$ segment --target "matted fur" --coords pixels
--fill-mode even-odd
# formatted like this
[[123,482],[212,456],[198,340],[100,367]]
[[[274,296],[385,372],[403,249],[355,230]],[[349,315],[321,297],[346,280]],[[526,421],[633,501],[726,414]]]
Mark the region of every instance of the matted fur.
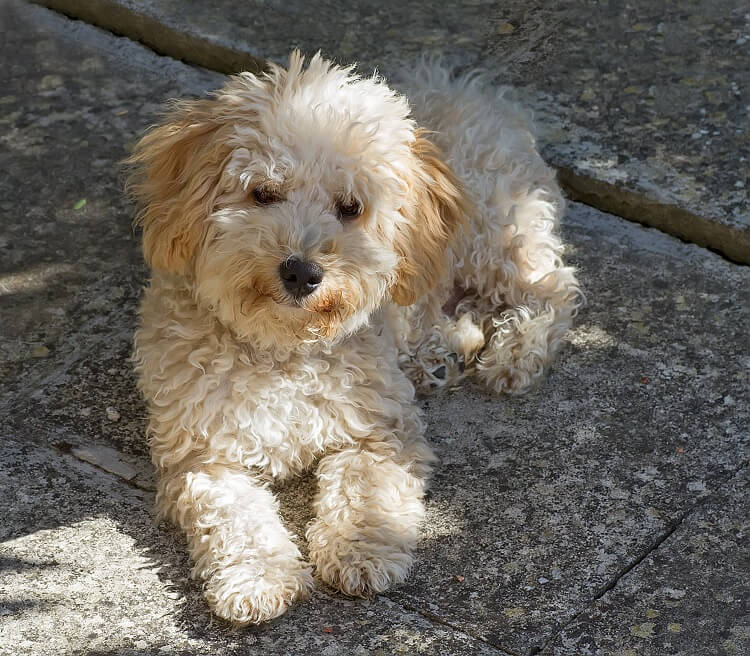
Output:
[[[415,109],[377,77],[362,78],[315,55],[305,69],[301,55],[293,53],[287,70],[274,66],[265,76],[236,75],[210,99],[181,102],[139,142],[129,162],[133,169],[129,188],[141,204],[144,253],[154,272],[142,303],[134,353],[141,391],[148,402],[152,458],[160,473],[157,501],[160,512],[183,529],[209,604],[217,615],[242,625],[273,619],[313,588],[312,567],[322,580],[348,594],[366,596],[405,580],[423,515],[422,495],[433,459],[414,400],[415,385],[426,390],[455,381],[473,369],[497,391],[520,392],[538,380],[558,348],[580,301],[574,271],[561,263],[562,245],[555,231],[563,203],[553,175],[535,152],[533,139],[517,108],[483,90],[475,78],[452,79],[438,66],[422,67],[409,94]],[[319,484],[314,519],[307,531],[311,564],[303,562],[293,537],[281,522],[268,482],[301,473],[315,466]],[[324,271],[323,281],[311,295],[295,299],[284,288],[278,265],[293,257],[315,261]],[[346,216],[336,208],[358,203],[360,216]]]

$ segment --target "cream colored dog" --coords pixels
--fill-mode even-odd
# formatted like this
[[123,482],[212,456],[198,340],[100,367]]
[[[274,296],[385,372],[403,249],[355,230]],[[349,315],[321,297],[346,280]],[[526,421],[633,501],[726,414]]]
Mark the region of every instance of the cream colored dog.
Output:
[[143,248],[154,273],[143,301],[135,351],[140,387],[149,405],[152,455],[160,474],[157,502],[161,513],[186,531],[195,576],[203,580],[206,597],[215,614],[239,624],[269,621],[312,590],[312,572],[282,521],[268,483],[317,466],[315,517],[307,532],[310,560],[321,580],[349,595],[371,595],[405,579],[424,513],[422,495],[433,458],[414,399],[415,391],[453,383],[472,370],[496,392],[521,392],[540,379],[560,344],[580,301],[575,272],[561,263],[562,244],[555,232],[563,202],[552,171],[542,162],[522,113],[498,94],[485,92],[477,78],[452,79],[439,66],[422,66],[408,95],[414,107],[377,77],[362,78],[315,55],[306,67],[296,52],[285,70],[275,66],[265,75],[238,74],[210,99],[179,102],[163,124],[148,132],[134,150],[130,188],[142,205]]

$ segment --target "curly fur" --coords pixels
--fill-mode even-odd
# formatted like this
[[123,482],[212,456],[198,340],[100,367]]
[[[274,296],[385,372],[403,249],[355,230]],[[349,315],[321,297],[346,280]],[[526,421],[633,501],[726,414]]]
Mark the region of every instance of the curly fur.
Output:
[[[539,380],[560,345],[581,300],[574,272],[561,262],[562,244],[555,231],[564,204],[552,174],[535,151],[533,138],[521,110],[486,90],[475,76],[454,80],[438,65],[423,65],[409,93],[413,108],[378,77],[362,78],[315,55],[305,69],[301,55],[293,53],[287,70],[275,66],[261,77],[241,73],[209,99],[176,103],[162,124],[147,132],[131,156],[130,190],[140,203],[144,253],[154,272],[142,303],[134,353],[141,391],[149,404],[151,454],[160,474],[157,502],[160,512],[186,532],[196,577],[204,581],[205,597],[216,614],[241,625],[272,619],[312,590],[312,565],[322,580],[349,595],[368,596],[405,579],[423,515],[422,495],[434,459],[414,399],[414,391],[456,382],[472,370],[497,392],[521,392]],[[315,466],[319,484],[314,519],[307,532],[311,565],[304,562],[292,536],[281,523],[269,482],[295,475]],[[279,265],[292,257],[313,260],[325,271],[321,285],[307,297],[291,297],[279,276]],[[354,200],[363,208],[359,217],[344,219],[336,206]],[[268,190],[273,202],[258,201],[257,189]]]

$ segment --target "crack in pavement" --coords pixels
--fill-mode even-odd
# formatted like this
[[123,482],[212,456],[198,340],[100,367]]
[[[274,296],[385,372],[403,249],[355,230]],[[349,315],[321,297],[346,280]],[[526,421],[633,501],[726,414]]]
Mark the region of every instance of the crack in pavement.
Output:
[[750,465],[750,461],[745,460],[741,463],[739,467],[725,477],[715,488],[712,492],[697,501],[677,516],[669,525],[665,531],[656,538],[644,552],[622,568],[610,581],[603,585],[585,605],[576,614],[553,631],[548,640],[540,647],[534,648],[529,652],[529,656],[534,656],[543,652],[549,648],[554,641],[565,629],[573,624],[590,608],[606,594],[617,586],[619,582],[666,542],[684,522],[686,518],[692,515],[699,509],[714,499],[723,488],[745,469]]
[[416,613],[433,623],[445,626],[454,631],[459,632],[485,644],[490,647],[507,656],[522,656],[521,654],[505,647],[496,645],[483,636],[479,635],[464,627],[459,626],[432,613],[402,600],[398,600],[394,599],[388,595],[384,595],[394,603],[408,611]]

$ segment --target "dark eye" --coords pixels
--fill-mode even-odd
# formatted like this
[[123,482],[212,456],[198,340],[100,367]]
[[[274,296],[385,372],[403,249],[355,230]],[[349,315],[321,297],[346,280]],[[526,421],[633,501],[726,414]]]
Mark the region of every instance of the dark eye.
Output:
[[256,202],[261,205],[268,205],[279,201],[281,198],[278,192],[272,189],[261,187],[259,187],[253,190],[253,196]]
[[362,208],[359,202],[353,199],[341,201],[338,204],[338,213],[341,220],[346,221],[352,220],[356,218],[361,214]]

